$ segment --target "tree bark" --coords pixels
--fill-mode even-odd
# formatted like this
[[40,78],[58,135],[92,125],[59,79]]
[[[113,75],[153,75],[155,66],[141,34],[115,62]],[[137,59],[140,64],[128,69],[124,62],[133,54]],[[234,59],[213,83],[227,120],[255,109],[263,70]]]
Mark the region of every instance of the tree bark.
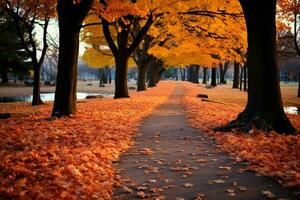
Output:
[[159,69],[159,65],[157,59],[158,58],[153,58],[149,66],[150,67],[149,70],[149,80],[148,87],[156,87],[157,81],[158,83]]
[[243,84],[244,82],[243,89],[245,91],[247,91],[247,66],[245,63],[244,68],[244,79]]
[[122,98],[128,98],[129,96],[127,82],[127,77],[128,61],[129,57],[121,55],[117,55],[119,56],[116,56],[116,65],[115,84],[115,93],[114,97],[115,99]]
[[300,73],[299,71],[298,78],[298,96],[297,96],[299,99],[300,95]]
[[229,63],[230,62],[225,62],[224,65],[221,63],[220,64],[220,84],[226,84],[225,76],[228,69]]
[[205,67],[203,67],[203,81],[202,82],[203,84],[207,84],[207,68]]
[[146,77],[147,69],[147,65],[142,65],[138,66],[138,74],[137,87],[137,91],[145,91],[146,89]]
[[194,65],[193,68],[193,73],[194,71],[193,76],[193,83],[194,83],[198,84],[199,82],[199,72],[200,66],[198,65]]
[[240,72],[240,84],[239,82],[240,86],[239,87],[240,91],[242,91],[243,80],[244,68],[245,67],[240,66],[241,71]]
[[34,71],[34,78],[33,93],[32,106],[35,106],[43,104],[43,103],[40,96],[40,78],[41,66],[35,66],[33,67]]
[[59,0],[57,6],[59,26],[59,53],[58,64],[57,81],[55,95],[54,106],[52,112],[52,116],[60,117],[64,116],[68,116],[76,112],[76,98],[77,76],[78,61],[79,45],[79,41],[80,29],[84,19],[91,7],[94,0],[81,0],[80,3],[75,5],[72,1],[67,1]]
[[187,81],[191,82],[191,78],[192,74],[191,68],[189,65],[187,68]]
[[239,75],[240,71],[239,73],[240,70],[239,63],[235,61],[234,62],[234,75],[233,84],[233,88],[239,88],[239,84],[240,80],[239,76],[241,75]]
[[99,86],[103,84],[103,80],[102,73],[103,68],[99,68]]
[[184,68],[180,68],[181,80],[181,81],[185,81],[186,79],[186,69]]
[[105,67],[103,70],[102,75],[103,73],[103,83],[106,84],[108,83],[108,79],[107,74],[108,76],[107,69],[109,67]]
[[279,133],[291,134],[295,133],[295,128],[291,124],[290,120],[286,116],[284,112],[283,107],[280,88],[278,74],[278,67],[276,47],[276,26],[275,22],[276,12],[276,0],[262,1],[256,1],[240,0],[244,13],[247,27],[248,37],[248,53],[247,57],[248,75],[248,99],[246,107],[244,111],[238,115],[237,119],[229,123],[227,126],[215,129],[216,130],[228,131],[234,128],[237,128],[247,132],[254,126],[259,129],[267,132],[273,130]]
[[216,87],[217,86],[216,81],[216,68],[211,68],[212,75],[211,76],[211,86]]

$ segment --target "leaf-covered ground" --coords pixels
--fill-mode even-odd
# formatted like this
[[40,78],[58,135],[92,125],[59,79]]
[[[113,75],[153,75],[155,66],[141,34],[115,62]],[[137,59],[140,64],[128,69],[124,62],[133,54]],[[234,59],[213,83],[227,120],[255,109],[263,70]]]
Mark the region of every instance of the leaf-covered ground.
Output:
[[9,119],[0,121],[0,199],[109,199],[112,193],[112,188],[115,182],[115,171],[112,166],[112,162],[118,159],[120,153],[126,151],[133,142],[133,137],[137,132],[138,126],[142,119],[150,114],[154,108],[162,104],[173,91],[174,83],[163,82],[158,87],[144,92],[132,94],[130,99],[115,100],[111,99],[94,100],[78,103],[78,113],[72,117],[49,121],[52,106],[49,102],[45,105],[33,108],[27,103],[20,103],[0,104],[0,113],[8,112],[13,113],[13,117]]
[[[230,132],[226,133],[214,132],[210,129],[217,126],[223,125],[236,118],[238,113],[239,113],[243,110],[242,106],[227,103],[215,102],[205,102],[195,96],[198,94],[203,93],[208,89],[205,89],[196,85],[186,84],[187,94],[184,98],[184,102],[187,108],[188,112],[189,121],[193,126],[197,128],[202,132],[208,134],[217,140],[217,142],[221,144],[224,150],[236,156],[238,161],[246,160],[250,162],[249,169],[254,170],[263,175],[266,175],[274,178],[284,185],[296,188],[300,191],[300,135],[294,136],[280,135],[273,132],[266,134],[256,130],[248,134],[237,132],[234,133]],[[294,126],[300,131],[300,115],[288,115]],[[227,98],[231,98],[229,93],[222,94]],[[213,92],[215,89],[209,89]]]

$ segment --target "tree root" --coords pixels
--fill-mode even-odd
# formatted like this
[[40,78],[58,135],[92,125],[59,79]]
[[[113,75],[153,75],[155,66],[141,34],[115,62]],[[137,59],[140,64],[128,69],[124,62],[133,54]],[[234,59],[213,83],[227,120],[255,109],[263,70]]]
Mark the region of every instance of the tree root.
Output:
[[267,132],[274,131],[281,134],[288,134],[295,135],[297,134],[296,130],[291,124],[288,118],[284,116],[281,116],[275,119],[269,119],[265,116],[261,114],[251,115],[246,114],[244,110],[235,120],[234,120],[223,126],[213,128],[212,130],[217,131],[224,132],[228,132],[233,130],[237,130],[243,132],[250,133],[251,129],[255,128],[264,132]]

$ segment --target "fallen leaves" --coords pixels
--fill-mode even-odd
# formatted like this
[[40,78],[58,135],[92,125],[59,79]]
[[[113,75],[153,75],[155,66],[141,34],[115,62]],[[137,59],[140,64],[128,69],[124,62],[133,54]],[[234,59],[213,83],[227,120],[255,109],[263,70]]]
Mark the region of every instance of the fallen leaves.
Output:
[[[42,106],[33,107],[28,103],[18,103],[0,104],[0,112],[8,112],[13,114],[12,118],[0,121],[0,197],[20,199],[25,196],[30,199],[111,199],[113,185],[117,183],[116,173],[111,162],[118,160],[120,153],[125,152],[133,143],[133,138],[136,134],[138,125],[144,117],[148,116],[158,106],[165,102],[172,92],[174,83],[161,83],[158,87],[139,93],[133,93],[129,99],[112,100],[114,99],[91,100],[78,104],[78,112],[75,116],[49,121],[52,106],[49,102]],[[127,187],[122,189],[128,193],[133,193],[132,189]],[[151,149],[144,149],[144,153],[151,154]],[[157,169],[152,169],[153,173]]]
[[210,180],[206,183],[211,184],[219,184],[224,183],[226,182],[222,179],[217,179],[213,180]]
[[276,197],[271,191],[265,190],[263,192],[262,190],[262,195],[270,199],[274,199]]
[[192,183],[183,183],[182,186],[186,188],[190,188],[194,186],[194,184]]
[[[221,144],[222,149],[233,154],[236,158],[236,162],[248,161],[250,165],[247,169],[255,170],[262,175],[270,176],[277,179],[281,183],[286,186],[293,187],[300,189],[300,135],[293,136],[285,135],[280,135],[273,132],[266,134],[257,130],[252,130],[251,133],[245,134],[237,131],[224,133],[213,132],[212,128],[223,125],[236,118],[239,113],[243,110],[242,106],[231,104],[217,104],[200,101],[196,96],[199,92],[199,87],[191,84],[185,84],[185,88],[187,91],[187,95],[182,99],[187,108],[188,120],[192,126],[199,129],[202,133],[206,133],[210,136],[217,140],[218,143]],[[299,132],[300,129],[300,115],[287,115]],[[211,93],[215,92],[219,97],[222,91],[221,87],[210,91]],[[237,98],[231,95],[236,93],[227,93],[226,98],[230,99],[235,99]],[[230,170],[227,167],[223,170]]]

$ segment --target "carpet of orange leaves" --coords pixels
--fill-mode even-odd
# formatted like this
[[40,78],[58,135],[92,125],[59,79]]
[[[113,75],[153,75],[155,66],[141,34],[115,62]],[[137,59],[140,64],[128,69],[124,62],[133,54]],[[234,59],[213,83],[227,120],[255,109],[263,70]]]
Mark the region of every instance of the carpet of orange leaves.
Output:
[[[238,113],[239,113],[243,110],[242,106],[212,102],[204,102],[195,96],[205,90],[198,86],[190,84],[185,84],[185,88],[187,93],[183,100],[187,108],[189,122],[203,133],[207,133],[219,143],[225,151],[229,152],[236,157],[238,161],[246,160],[251,163],[248,169],[254,170],[263,175],[269,176],[277,180],[284,185],[300,189],[300,135],[294,136],[280,135],[273,132],[266,134],[256,130],[250,134],[248,134],[237,132],[229,132],[225,133],[211,131],[211,128],[218,126],[223,125],[236,118]],[[300,131],[300,116],[296,115],[288,115],[294,126]]]
[[133,137],[137,134],[138,126],[142,119],[150,114],[154,108],[162,104],[173,91],[174,83],[160,83],[158,88],[150,89],[146,92],[133,93],[130,99],[115,100],[111,99],[94,100],[78,103],[78,113],[71,117],[50,121],[49,117],[51,112],[52,103],[32,108],[29,103],[20,103],[0,104],[0,113],[8,112],[13,113],[13,117],[9,119],[0,121],[0,199],[110,199],[113,185],[116,183],[115,172],[112,166],[113,161],[117,160],[121,152],[126,151],[133,142]]

